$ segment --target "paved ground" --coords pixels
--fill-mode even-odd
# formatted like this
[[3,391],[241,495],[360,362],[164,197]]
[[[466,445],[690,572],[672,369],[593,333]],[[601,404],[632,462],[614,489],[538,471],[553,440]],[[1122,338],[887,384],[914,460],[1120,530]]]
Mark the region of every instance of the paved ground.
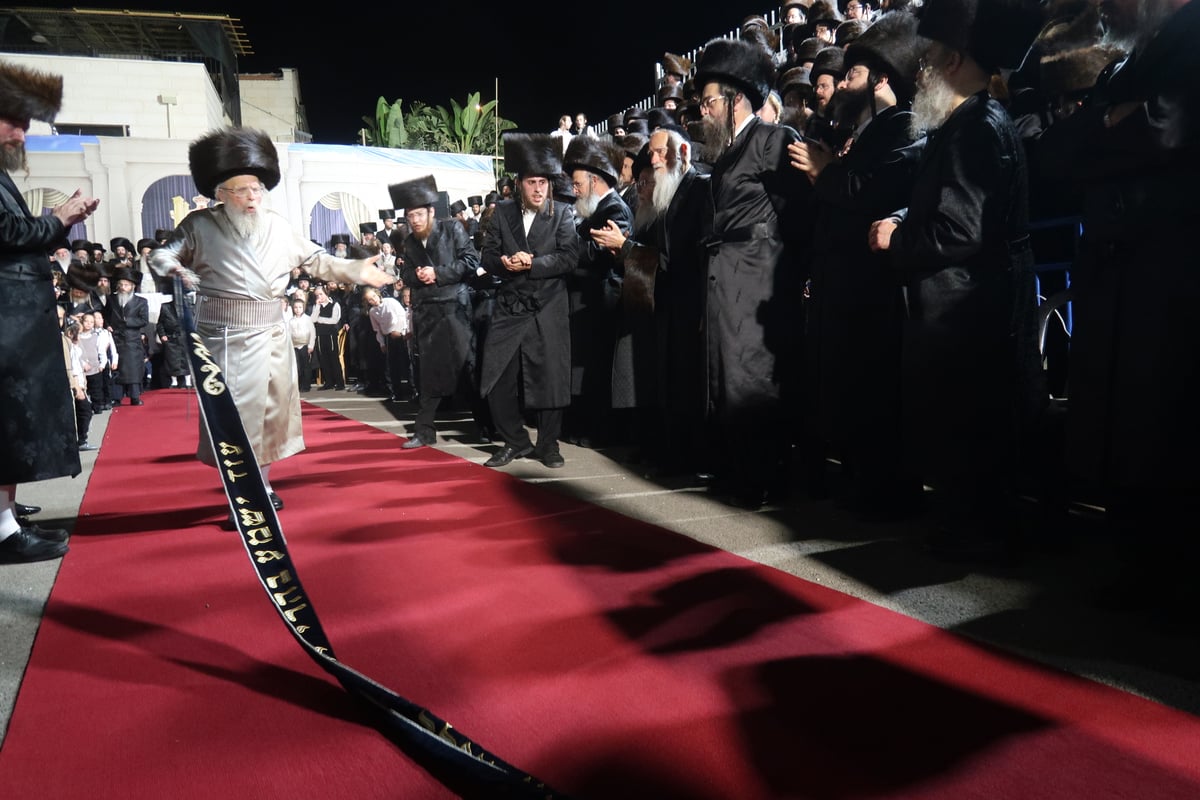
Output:
[[[709,498],[701,481],[686,476],[657,481],[643,476],[625,449],[593,450],[563,445],[566,467],[553,471],[532,460],[518,460],[504,469],[516,476],[684,534],[742,556],[931,623],[1200,715],[1200,644],[1193,619],[1168,607],[1137,607],[1125,595],[1124,542],[1094,515],[1077,513],[1055,537],[1041,541],[1021,566],[983,569],[943,563],[925,555],[919,546],[923,520],[884,524],[863,522],[824,501],[810,500],[800,491],[785,503],[749,513]],[[0,737],[5,729],[59,561],[38,564],[0,566]],[[304,399],[399,436],[406,436],[415,410],[348,392],[312,391]],[[82,476],[19,487],[18,501],[45,507],[37,522],[73,526],[96,453],[86,453]],[[498,447],[479,443],[473,423],[462,415],[448,414],[439,420],[439,449],[480,464]],[[100,414],[93,422],[92,442],[101,441],[109,416]],[[138,413],[124,407],[115,413]]]

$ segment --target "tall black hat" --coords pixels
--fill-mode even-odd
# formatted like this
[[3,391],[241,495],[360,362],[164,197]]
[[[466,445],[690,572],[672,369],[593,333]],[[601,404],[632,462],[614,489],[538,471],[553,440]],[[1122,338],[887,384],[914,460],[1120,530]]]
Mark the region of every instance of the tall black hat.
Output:
[[658,91],[658,101],[660,105],[665,103],[665,101],[672,99],[680,103],[684,100],[684,97],[682,84],[676,83],[677,84],[665,85]]
[[277,150],[269,135],[264,132],[245,128],[224,128],[207,134],[193,142],[189,147],[189,167],[195,184],[202,195],[210,198],[215,197],[217,186],[229,178],[238,175],[247,174],[256,176],[269,191],[279,184],[280,174]]
[[574,137],[569,143],[563,159],[562,171],[567,174],[578,169],[586,170],[601,176],[612,186],[617,185],[624,159],[624,151],[614,143],[588,137]]
[[139,283],[132,269],[127,267],[123,267],[115,270],[111,276],[111,282],[115,287],[121,280],[126,280],[134,284],[135,289]]
[[133,243],[128,238],[122,237],[115,237],[110,240],[110,251],[115,252],[119,246],[125,247],[126,251],[130,253],[136,253]]
[[395,209],[381,209],[378,213],[378,217],[380,220],[395,219]]
[[349,246],[351,243],[351,236],[347,233],[337,233],[331,235],[328,246],[328,249],[332,250],[336,245],[341,244]]
[[823,40],[815,37],[804,38],[796,47],[796,62],[800,64],[809,61],[813,61],[822,49],[828,46]]
[[919,62],[931,42],[917,34],[918,20],[912,13],[886,13],[875,22],[845,50],[844,65],[848,67],[861,63],[874,71],[887,74],[889,83],[898,94],[908,99],[914,95]]
[[786,95],[787,92],[795,89],[799,89],[811,94],[812,90],[812,86],[809,68],[801,67],[793,67],[782,74],[779,79],[778,90],[781,95]]
[[577,199],[569,176],[559,173],[551,177],[553,199],[561,203],[574,204]]
[[468,205],[471,206],[483,205],[483,197],[479,195],[473,195],[468,197],[467,202]]
[[449,212],[450,216],[455,216],[460,213],[465,212],[467,208],[466,204],[461,199],[453,202],[449,207]]
[[708,83],[717,82],[731,85],[744,94],[755,110],[762,106],[774,83],[775,71],[771,56],[762,46],[748,41],[733,39],[714,39],[706,44],[700,57],[695,80],[697,86],[701,88]]
[[648,142],[648,137],[640,134],[628,134],[615,140],[616,145],[621,148],[625,157],[636,158],[637,155]]
[[624,129],[624,113],[620,113],[609,116],[607,120],[607,132],[611,135],[615,135],[615,131],[618,129]]
[[139,255],[144,248],[156,249],[161,245],[157,239],[143,238],[138,241],[135,252]]
[[648,127],[651,133],[657,129],[669,126],[675,123],[675,118],[673,114],[666,109],[656,107],[649,110],[646,121]]
[[77,239],[70,242],[70,251],[75,252],[81,250],[85,251],[90,255],[92,248],[91,242],[85,239]]
[[0,62],[0,116],[15,121],[34,119],[52,123],[61,107],[63,80],[61,76],[37,71],[12,63]]
[[439,197],[436,181],[433,175],[429,175],[390,185],[388,189],[393,203],[397,209],[410,210],[423,207],[436,205]]
[[[561,153],[562,149],[559,139],[545,134],[507,133],[503,139],[506,169],[514,173],[522,179],[537,176],[550,178],[562,171]],[[588,140],[592,137],[577,137],[571,141]]]
[[85,265],[77,259],[72,259],[66,273],[66,281],[69,288],[83,292],[91,292],[97,289],[100,273],[96,268],[90,265]]
[[154,238],[160,242],[164,242],[170,238],[173,231],[170,229],[156,229],[155,231]]
[[372,233],[373,235],[378,230],[376,222],[370,221],[372,222],[364,222],[359,224],[359,230],[360,234]]
[[990,70],[1019,67],[1044,24],[1040,4],[1037,0],[926,0],[920,14],[919,34],[955,49],[967,52],[980,66]]

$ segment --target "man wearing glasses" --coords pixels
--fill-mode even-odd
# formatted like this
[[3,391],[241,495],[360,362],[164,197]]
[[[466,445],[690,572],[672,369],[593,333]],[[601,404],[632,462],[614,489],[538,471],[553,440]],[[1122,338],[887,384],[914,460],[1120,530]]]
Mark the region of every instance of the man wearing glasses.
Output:
[[715,416],[718,449],[712,460],[728,472],[716,488],[739,505],[756,508],[785,489],[788,442],[778,432],[787,428],[783,408],[796,374],[797,343],[801,332],[798,310],[804,281],[799,266],[799,249],[806,241],[805,208],[812,189],[806,177],[789,166],[788,145],[800,139],[790,127],[763,123],[755,115],[774,83],[775,68],[767,50],[744,40],[717,39],[707,43],[694,82],[700,87],[708,159],[713,165],[711,180],[714,214],[712,234],[709,240],[706,325],[710,405]]
[[[374,266],[379,255],[358,261],[336,258],[295,230],[287,219],[267,208],[268,191],[279,183],[280,173],[276,148],[265,132],[230,128],[209,133],[189,145],[189,167],[198,190],[220,204],[191,213],[181,222],[166,245],[153,251],[148,261],[158,274],[179,274],[190,288],[196,288],[196,329],[221,369],[253,449],[273,504],[279,510],[284,504],[270,486],[270,464],[305,449],[302,433],[296,364],[281,299],[285,297],[292,269],[298,266],[315,279],[381,286],[394,282],[392,275]],[[197,456],[206,464],[217,466],[207,432],[201,431]]]

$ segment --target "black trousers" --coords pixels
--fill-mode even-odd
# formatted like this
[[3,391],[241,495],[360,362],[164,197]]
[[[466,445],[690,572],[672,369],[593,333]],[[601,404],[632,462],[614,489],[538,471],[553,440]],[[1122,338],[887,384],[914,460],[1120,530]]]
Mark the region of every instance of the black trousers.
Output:
[[311,356],[306,346],[294,348],[297,367],[298,381],[300,390],[306,392],[311,390],[312,375],[311,366]]
[[[415,392],[415,384],[413,380],[409,348],[409,340],[404,338],[387,336],[384,340],[385,344],[385,359],[387,386],[392,397],[405,398]],[[418,426],[418,435],[420,430]]]
[[91,400],[85,397],[84,399],[75,398],[74,402],[76,415],[76,422],[78,438],[78,443],[81,445],[87,442],[90,428],[90,423],[94,414]]
[[[507,445],[516,449],[522,449],[533,445],[524,426],[518,396],[521,354],[519,348],[500,376],[488,396],[488,403],[497,434]],[[536,409],[538,438],[537,451],[544,453],[557,450],[563,422],[564,408]]]
[[345,382],[339,360],[337,337],[339,325],[316,324],[316,345],[315,349],[324,385],[340,389],[345,387]]

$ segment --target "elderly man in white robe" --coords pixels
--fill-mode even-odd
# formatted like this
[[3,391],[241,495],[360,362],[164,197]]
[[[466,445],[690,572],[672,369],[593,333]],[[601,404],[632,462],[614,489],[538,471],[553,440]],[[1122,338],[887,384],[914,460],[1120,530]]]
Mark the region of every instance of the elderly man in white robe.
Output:
[[[393,283],[394,277],[374,265],[379,256],[358,260],[336,258],[298,233],[284,217],[266,208],[267,194],[280,180],[277,150],[267,134],[247,129],[219,129],[190,144],[189,165],[198,190],[221,204],[187,215],[167,243],[150,254],[150,263],[158,274],[180,274],[188,287],[196,289],[196,328],[216,364],[220,366],[254,452],[275,509],[284,507],[269,481],[270,464],[304,450],[295,359],[282,304],[293,267],[299,266],[314,279],[381,286]],[[213,467],[217,464],[207,432],[202,427],[197,457]]]

